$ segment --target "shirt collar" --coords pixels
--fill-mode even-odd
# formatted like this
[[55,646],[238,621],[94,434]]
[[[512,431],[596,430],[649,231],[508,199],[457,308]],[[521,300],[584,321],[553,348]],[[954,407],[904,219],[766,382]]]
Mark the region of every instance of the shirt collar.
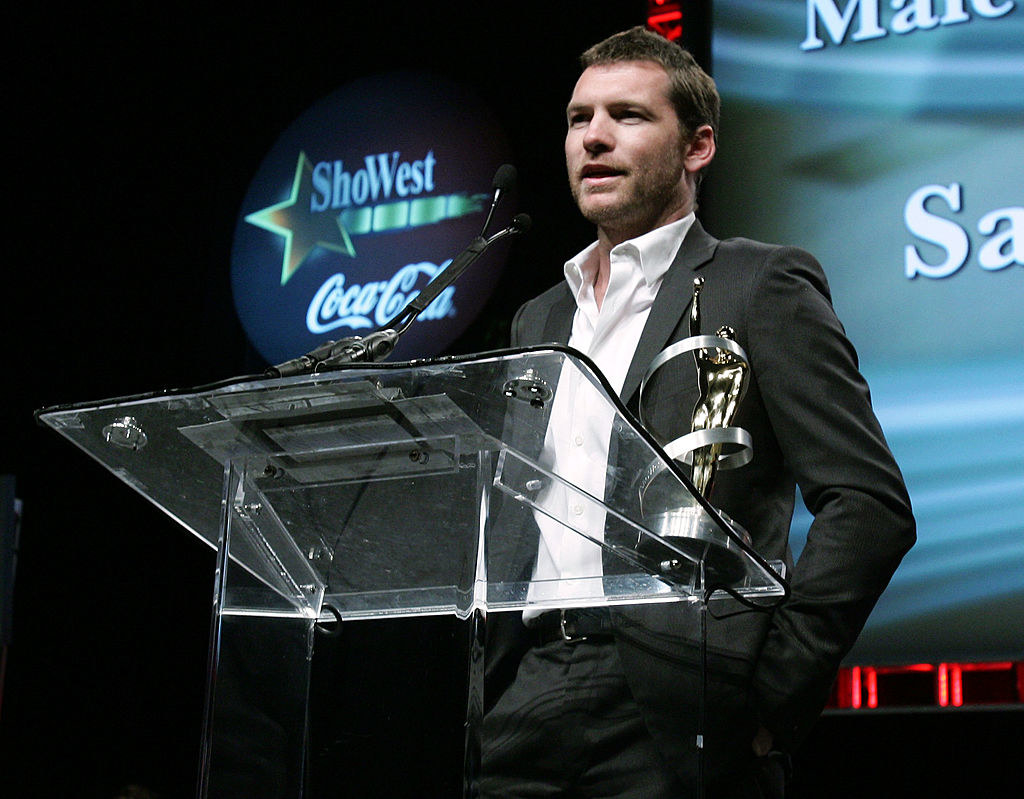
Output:
[[[674,259],[682,242],[695,219],[696,215],[692,212],[683,218],[616,245],[611,251],[612,260],[621,257],[636,261],[647,285],[652,287],[658,285]],[[597,267],[595,256],[597,245],[596,241],[564,264],[564,275],[574,297],[578,297],[585,282],[592,282]]]

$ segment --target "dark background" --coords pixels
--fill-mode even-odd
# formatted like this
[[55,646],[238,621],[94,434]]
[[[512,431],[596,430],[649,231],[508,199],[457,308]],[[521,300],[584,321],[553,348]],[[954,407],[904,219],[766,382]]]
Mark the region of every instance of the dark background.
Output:
[[[508,269],[487,312],[450,351],[471,352],[501,346],[515,306],[559,279],[561,262],[588,242],[592,231],[576,215],[565,185],[561,145],[564,107],[577,73],[576,55],[596,40],[643,20],[645,1],[447,4],[334,4],[324,11],[292,4],[258,11],[249,5],[211,4],[215,11],[166,3],[4,12],[7,197],[2,329],[4,378],[0,473],[14,475],[24,507],[13,622],[0,720],[0,792],[6,797],[112,797],[128,782],[147,786],[165,798],[193,796],[199,757],[215,554],[55,434],[34,424],[32,411],[44,406],[203,383],[263,369],[234,316],[229,283],[230,238],[247,184],[278,135],[311,104],[356,76],[403,67],[425,68],[475,86],[507,129],[520,177],[517,204],[534,218],[534,230],[511,247]],[[948,796],[971,785],[999,796],[1009,760],[1018,761],[1022,727],[1020,714],[967,711],[960,713],[825,718],[798,760],[797,789],[807,796]],[[461,631],[434,621],[419,632],[398,632],[403,641],[461,644]],[[388,692],[388,653],[374,650],[366,658],[379,670],[365,690]],[[421,662],[419,674],[443,681],[447,660]],[[391,682],[411,683],[397,666]]]

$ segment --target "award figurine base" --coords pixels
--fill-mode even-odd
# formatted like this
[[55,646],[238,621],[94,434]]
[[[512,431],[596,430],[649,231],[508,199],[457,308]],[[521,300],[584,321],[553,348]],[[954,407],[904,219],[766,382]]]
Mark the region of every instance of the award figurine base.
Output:
[[[693,559],[684,561],[678,558],[661,559],[664,572],[675,572],[690,569],[699,561],[703,559],[706,578],[710,582],[732,584],[742,579],[745,573],[745,555],[739,543],[727,535],[698,507],[673,509],[650,515],[644,519],[649,529]],[[723,517],[749,546],[750,540],[747,532],[723,513]],[[641,544],[641,551],[654,548],[649,539]]]

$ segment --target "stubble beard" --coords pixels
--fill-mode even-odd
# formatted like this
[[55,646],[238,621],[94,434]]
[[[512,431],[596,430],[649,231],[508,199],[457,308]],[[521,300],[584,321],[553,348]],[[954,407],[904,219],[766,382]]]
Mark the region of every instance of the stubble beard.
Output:
[[578,181],[571,188],[574,200],[586,220],[605,231],[617,233],[620,240],[626,240],[643,234],[660,225],[665,218],[677,209],[685,207],[685,198],[681,197],[678,182],[665,178],[662,174],[648,173],[639,174],[639,179],[632,183],[627,194],[614,202],[587,204],[587,198],[599,198],[608,192],[596,191],[588,193]]

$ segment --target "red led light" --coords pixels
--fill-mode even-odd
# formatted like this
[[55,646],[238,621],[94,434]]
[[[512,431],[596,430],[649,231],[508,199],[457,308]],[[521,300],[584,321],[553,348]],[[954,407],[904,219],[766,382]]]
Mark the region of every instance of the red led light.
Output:
[[963,704],[963,690],[962,667],[960,664],[951,664],[949,668],[950,696],[951,704],[955,707],[961,707]]
[[667,0],[648,0],[647,24],[650,29],[663,36],[670,41],[675,41],[681,38],[682,34],[683,16],[680,3]]
[[947,707],[949,704],[949,673],[948,664],[943,663],[939,664],[937,678],[937,702],[940,707]]

